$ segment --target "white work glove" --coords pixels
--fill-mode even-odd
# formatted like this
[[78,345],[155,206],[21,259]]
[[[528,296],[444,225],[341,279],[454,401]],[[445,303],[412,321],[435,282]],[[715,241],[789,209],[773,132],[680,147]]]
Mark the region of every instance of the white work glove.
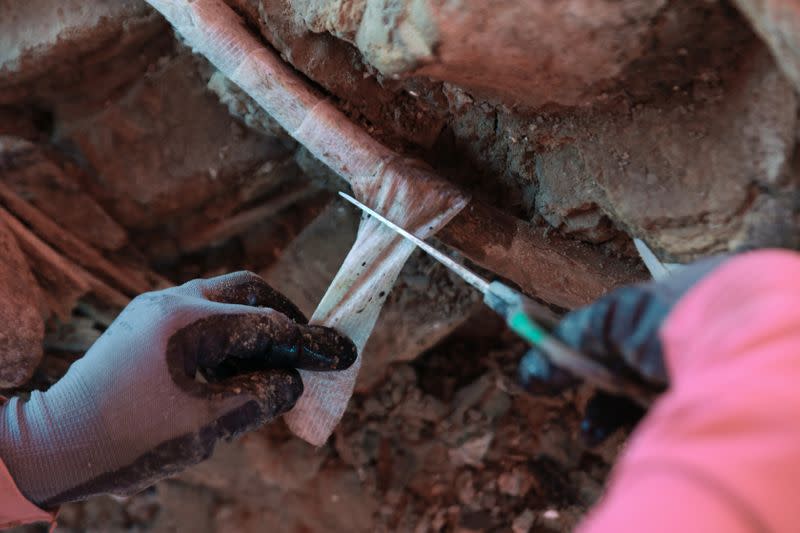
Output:
[[74,363],[64,377],[45,392],[35,391],[27,401],[15,397],[0,408],[0,454],[24,496],[44,508],[102,493],[128,495],[210,456],[217,441],[255,428],[292,408],[304,388],[296,368],[333,371],[349,367],[357,356],[353,342],[329,328],[308,325],[298,309],[254,274],[242,272],[207,280],[195,280],[181,286],[141,295],[132,301],[84,357]]

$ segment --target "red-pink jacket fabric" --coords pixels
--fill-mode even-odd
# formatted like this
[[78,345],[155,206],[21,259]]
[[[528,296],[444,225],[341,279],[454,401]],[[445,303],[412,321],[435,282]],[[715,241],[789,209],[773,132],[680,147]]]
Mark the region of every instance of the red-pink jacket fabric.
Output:
[[[635,432],[614,471],[607,493],[578,530],[582,533],[705,533],[800,532],[800,505],[797,501],[800,484],[800,255],[783,251],[762,251],[738,256],[691,290],[672,312],[661,332],[672,385]],[[0,527],[35,521],[51,521],[53,515],[35,507],[21,495],[5,467],[0,462]]]
[[0,460],[0,528],[7,528],[17,526],[23,524],[43,521],[52,523],[55,519],[55,513],[42,510],[24,497],[20,492],[7,469],[5,465]]
[[800,254],[784,251],[759,251],[737,257],[697,285],[677,305],[660,331],[672,384],[633,435],[614,470],[607,493],[580,528],[580,533],[642,532],[655,533],[702,533],[800,532],[800,330]]

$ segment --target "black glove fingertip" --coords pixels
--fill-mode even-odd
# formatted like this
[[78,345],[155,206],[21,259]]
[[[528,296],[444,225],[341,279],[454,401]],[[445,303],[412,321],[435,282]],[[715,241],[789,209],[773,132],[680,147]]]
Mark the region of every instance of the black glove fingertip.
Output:
[[[253,307],[271,308],[285,315],[294,322],[301,324],[307,324],[307,318],[293,302],[280,292],[271,287],[268,283],[259,276],[250,272],[238,272],[206,281],[205,295],[209,300],[222,303],[245,305]],[[226,278],[227,282],[220,282]]]
[[313,325],[306,326],[300,325],[299,330],[301,339],[300,343],[301,349],[296,362],[296,367],[307,370],[318,371],[324,371],[343,370],[350,367],[356,360],[358,353],[355,344],[347,337],[328,327]]
[[304,385],[302,379],[299,374],[295,369],[271,370],[272,378],[272,384],[274,387],[274,391],[270,400],[270,404],[274,409],[274,415],[280,415],[292,409],[303,393],[304,389]]
[[231,378],[217,386],[230,393],[234,393],[238,396],[247,398],[247,401],[235,409],[226,413],[219,418],[216,423],[220,431],[216,434],[220,437],[231,438],[256,428],[278,416],[287,412],[292,409],[303,393],[304,387],[301,377],[296,369],[274,369],[265,371],[256,372]]

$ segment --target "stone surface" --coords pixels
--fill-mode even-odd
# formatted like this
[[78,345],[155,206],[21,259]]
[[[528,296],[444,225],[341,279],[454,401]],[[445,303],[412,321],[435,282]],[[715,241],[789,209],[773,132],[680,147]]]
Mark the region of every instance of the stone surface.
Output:
[[256,133],[239,123],[206,87],[205,63],[197,61],[186,51],[163,57],[153,66],[149,75],[137,81],[122,98],[109,103],[97,112],[80,120],[67,120],[59,130],[60,142],[75,145],[94,171],[87,188],[119,222],[129,229],[150,229],[161,227],[201,208],[207,221],[217,219],[231,212],[243,202],[239,190],[264,162],[285,156],[286,150],[279,140]]
[[769,47],[774,56],[776,61],[788,79],[792,81],[796,89],[800,89],[800,6],[795,2],[790,2],[779,0],[735,0],[733,2],[752,24],[755,30]]
[[150,10],[145,2],[138,0],[115,1],[111,0],[93,0],[89,2],[67,1],[56,3],[35,0],[26,2],[4,2],[0,7],[0,69],[5,82],[13,76],[24,77],[42,73],[62,59],[74,56],[114,37],[129,20],[148,15]]
[[[612,253],[633,254],[627,237],[640,236],[667,259],[683,261],[717,251],[776,243],[795,245],[784,220],[794,219],[792,202],[783,199],[797,187],[788,163],[794,153],[797,103],[792,87],[745,20],[733,10],[709,2],[507,2],[467,5],[442,2],[318,2],[310,0],[232,1],[260,26],[263,34],[293,65],[341,99],[341,106],[375,125],[375,135],[432,148],[428,158],[460,183],[517,214],[581,240],[601,244]],[[421,128],[436,136],[425,140],[414,132]],[[389,104],[396,116],[383,113]],[[533,31],[541,23],[548,31]]]
[[37,304],[42,298],[37,284],[28,266],[27,261],[9,228],[0,220],[0,322],[3,326],[0,330],[0,388],[10,388],[24,384],[31,376],[42,357],[42,345],[44,333],[44,324]]
[[[164,43],[157,37],[167,29],[143,0],[111,0],[69,1],[54,3],[43,1],[20,2],[10,0],[0,3],[0,103],[4,104],[24,101],[39,107],[45,107],[54,100],[65,102],[76,96],[80,105],[93,98],[91,93],[103,93],[99,101],[142,72],[148,60],[149,42]],[[126,56],[124,61],[114,61],[120,55]]]
[[80,235],[85,242],[102,250],[112,251],[117,250],[127,244],[127,235],[124,229],[101,208],[94,199],[83,191],[80,184],[81,172],[76,165],[54,154],[49,154],[40,146],[17,138],[0,136],[0,174],[4,182],[12,187],[16,193],[41,211],[52,220],[74,235]]
[[384,2],[376,0],[325,2],[317,0],[284,1],[283,11],[292,10],[287,22],[316,34],[325,32],[356,45],[367,63],[385,76],[422,75],[454,83],[489,96],[503,95],[528,104],[556,103],[573,104],[607,80],[617,77],[625,67],[647,51],[649,34],[669,2],[632,0],[624,2],[554,2],[542,1],[520,2],[509,0],[489,4],[417,0]]

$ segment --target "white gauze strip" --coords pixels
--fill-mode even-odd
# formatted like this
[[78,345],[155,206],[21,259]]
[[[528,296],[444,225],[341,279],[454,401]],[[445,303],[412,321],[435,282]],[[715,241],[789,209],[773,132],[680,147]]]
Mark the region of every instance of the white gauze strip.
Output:
[[[450,221],[469,201],[466,197],[419,161],[402,158],[375,140],[314,91],[293,71],[249,33],[235,13],[221,0],[147,0],[151,5],[162,13],[195,51],[205,56],[225,75],[240,87],[279,122],[288,132],[318,158],[349,182],[358,198],[395,222],[424,238],[433,234]],[[343,414],[354,387],[362,351],[377,319],[384,300],[414,247],[376,221],[362,220],[356,242],[313,316],[312,322],[333,327],[353,338],[360,357],[348,371],[335,373],[302,372],[306,390],[295,408],[286,418],[292,431],[312,444],[321,445],[326,441]]]
[[[358,349],[359,356],[355,364],[346,371],[333,373],[301,372],[306,389],[296,406],[286,417],[288,425],[295,434],[315,445],[323,445],[341,418],[354,388],[361,361],[361,354],[378,317],[384,301],[414,246],[375,219],[365,217],[361,223],[356,241],[313,316],[310,322],[331,326],[351,337]],[[365,149],[350,130],[359,129],[350,122],[340,124],[341,115],[333,106],[321,104],[315,107],[294,135],[317,156],[327,153],[328,165],[341,174],[348,174],[355,194],[363,201],[395,222],[424,238],[437,232],[466,205],[467,199],[451,185],[435,176],[427,167],[412,160],[400,158],[378,143]]]

